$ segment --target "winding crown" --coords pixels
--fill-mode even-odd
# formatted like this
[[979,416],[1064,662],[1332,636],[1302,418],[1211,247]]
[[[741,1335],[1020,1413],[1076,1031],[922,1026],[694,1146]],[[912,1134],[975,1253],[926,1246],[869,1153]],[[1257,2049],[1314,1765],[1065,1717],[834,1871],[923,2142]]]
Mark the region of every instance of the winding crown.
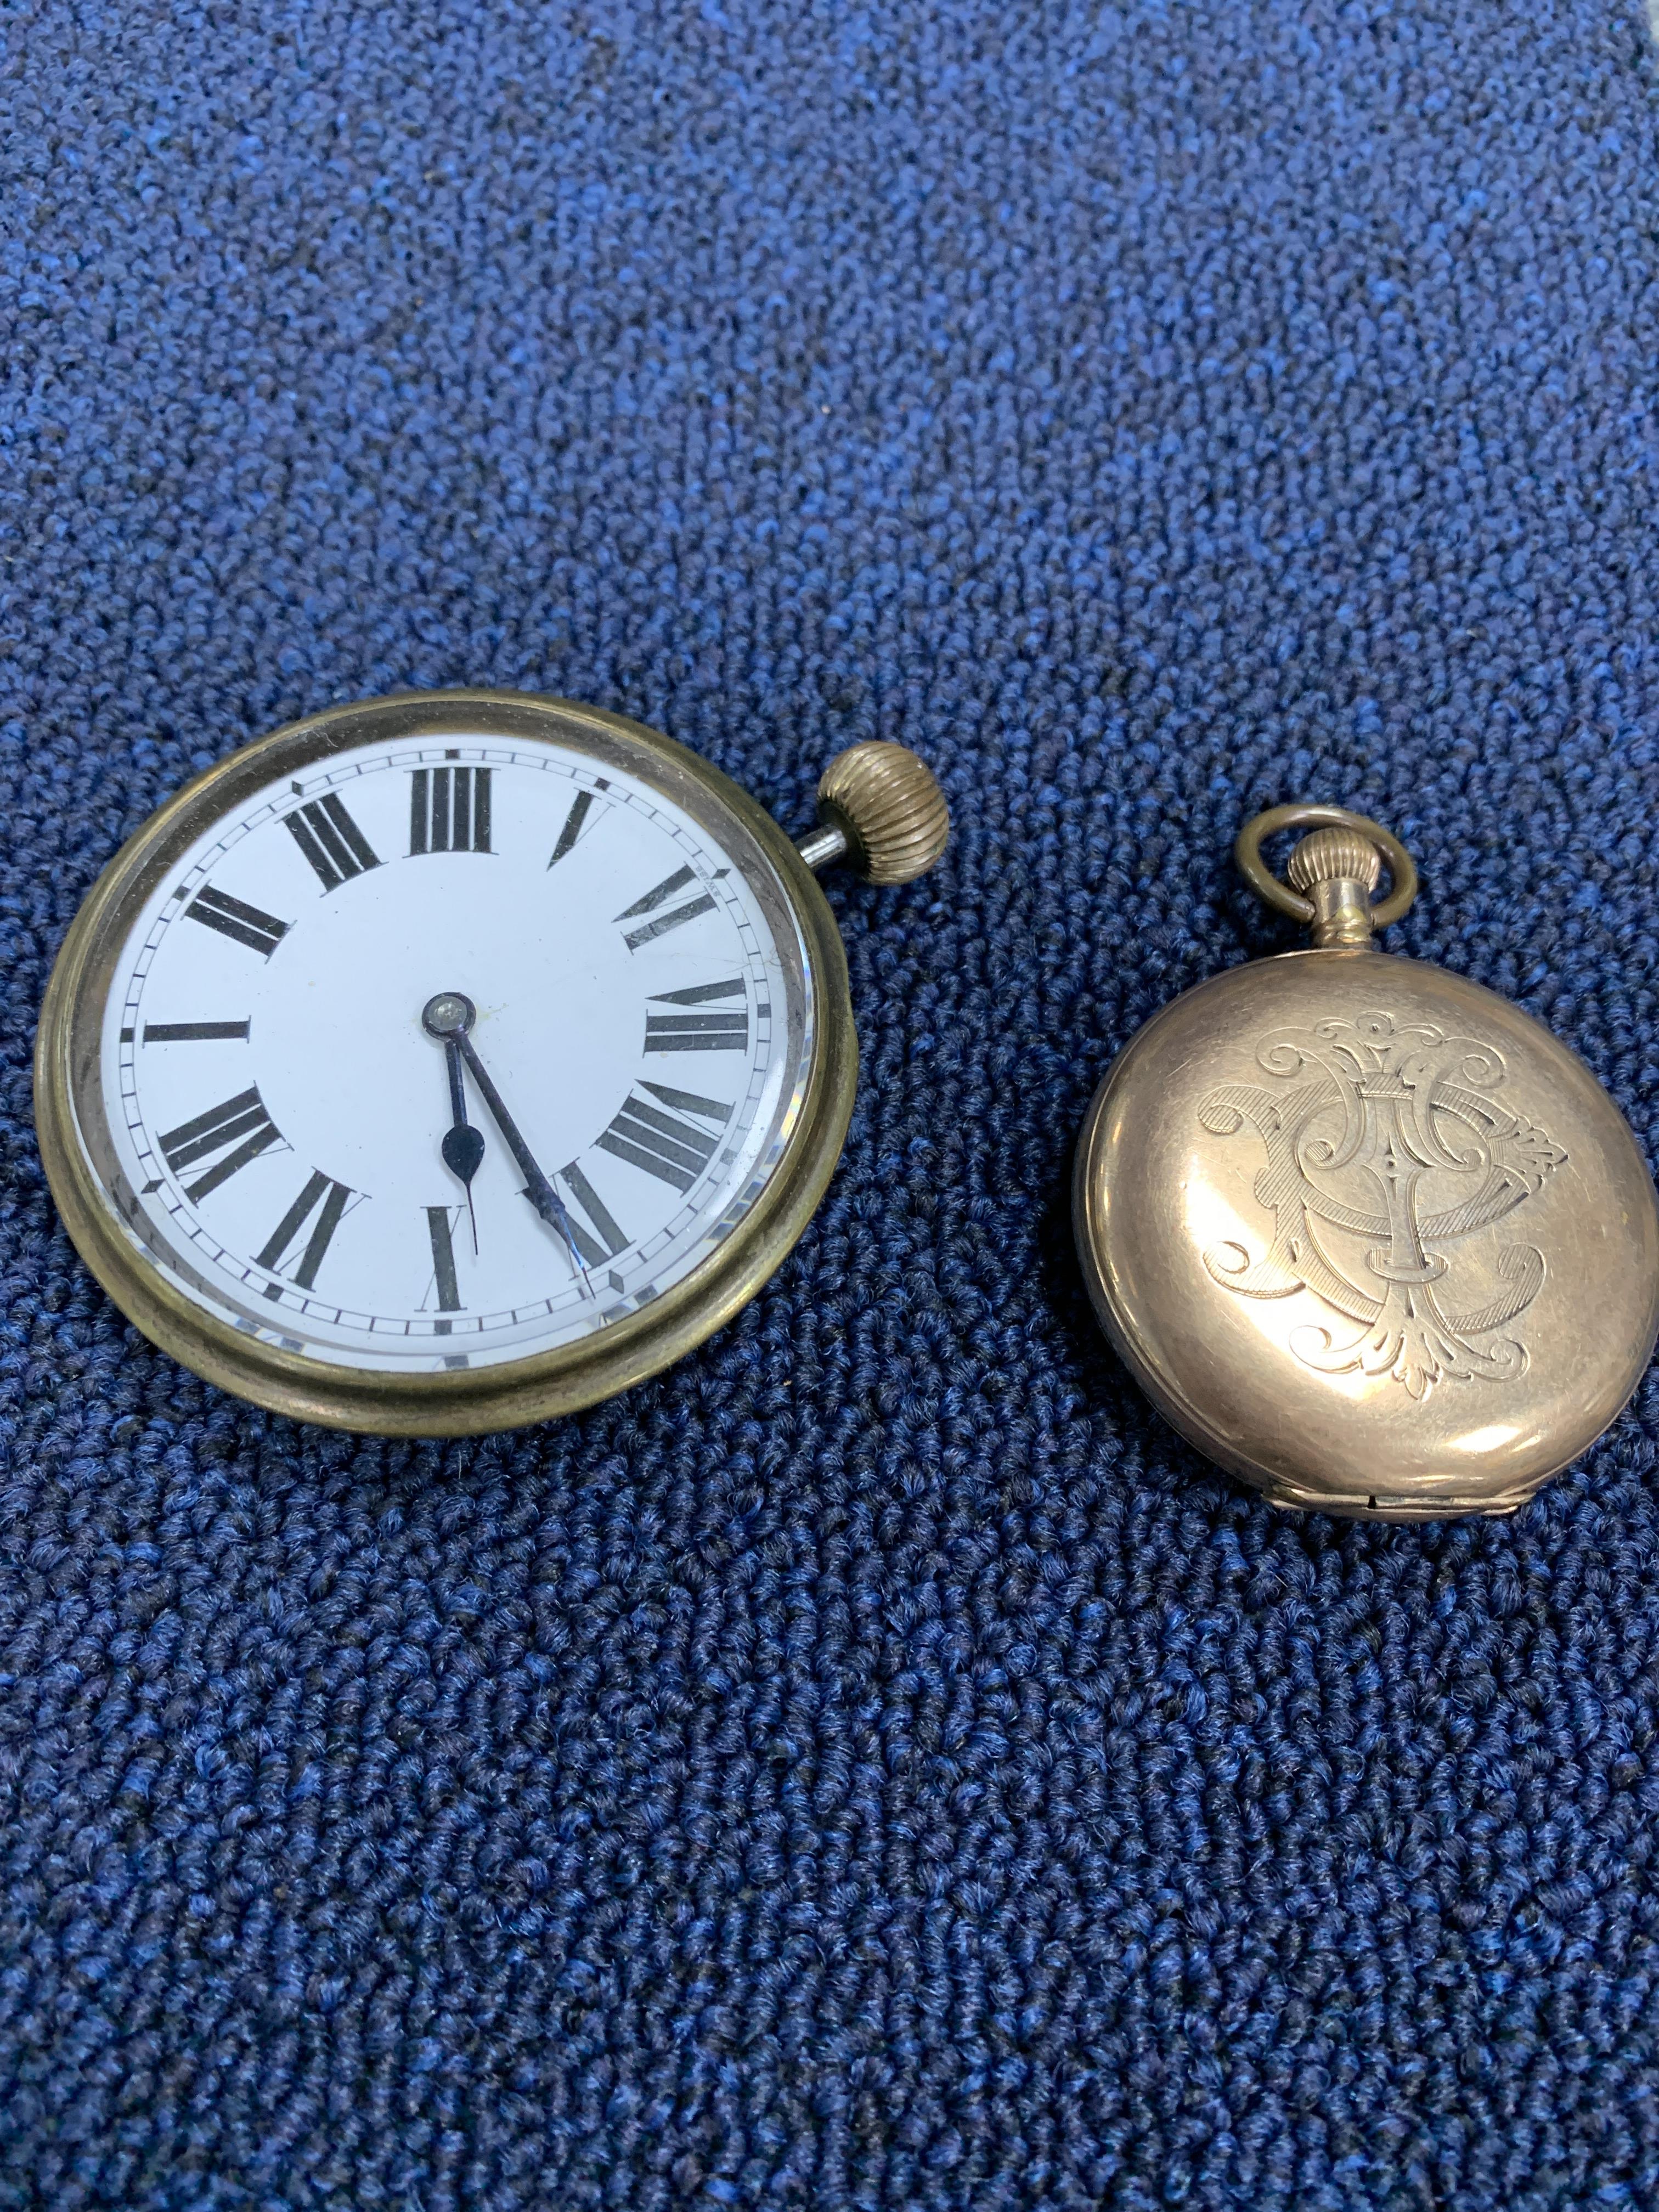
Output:
[[941,856],[949,837],[949,811],[942,790],[930,769],[907,747],[884,741],[868,741],[854,745],[833,758],[819,781],[817,796],[820,819],[845,836],[853,864],[873,884],[886,885],[902,884],[925,873]]
[[1294,889],[1307,897],[1319,884],[1340,881],[1358,882],[1368,895],[1375,892],[1382,878],[1382,859],[1374,844],[1353,830],[1326,826],[1313,832],[1297,842],[1285,866],[1285,877]]

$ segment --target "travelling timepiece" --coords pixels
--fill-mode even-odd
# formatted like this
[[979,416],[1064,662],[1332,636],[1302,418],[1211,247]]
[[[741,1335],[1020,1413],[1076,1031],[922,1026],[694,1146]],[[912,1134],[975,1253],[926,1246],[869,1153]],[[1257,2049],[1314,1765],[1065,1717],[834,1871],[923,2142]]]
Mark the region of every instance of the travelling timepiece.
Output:
[[[1244,826],[1236,852],[1244,878],[1268,903],[1311,926],[1313,947],[1232,969],[1187,992],[1155,1016],[1122,1052],[1097,1095],[1079,1147],[1073,1196],[1077,1238],[1093,1303],[1116,1350],[1157,1406],[1199,1449],[1284,1506],[1395,1521],[1511,1511],[1588,1448],[1622,1409],[1651,1357],[1659,1325],[1659,1208],[1631,1130],[1583,1062],[1518,1007],[1462,977],[1375,950],[1372,932],[1400,919],[1417,891],[1413,860],[1387,829],[1340,808],[1302,804],[1273,809]],[[1279,880],[1262,860],[1265,837],[1306,829]],[[1386,866],[1392,888],[1373,904]]]
[[481,690],[390,697],[324,712],[257,741],[202,775],[142,827],[111,863],[72,924],[46,994],[36,1055],[37,1125],[52,1191],[81,1254],[123,1311],[158,1344],[207,1379],[279,1413],[368,1433],[459,1436],[577,1409],[660,1370],[726,1321],[775,1271],[803,1231],[839,1158],[854,1096],[857,1053],[842,942],[811,870],[843,857],[878,883],[902,883],[934,864],[949,834],[945,799],[927,767],[896,744],[860,744],[834,760],[819,784],[819,826],[796,844],[727,777],[672,741],[619,715],[558,700]]

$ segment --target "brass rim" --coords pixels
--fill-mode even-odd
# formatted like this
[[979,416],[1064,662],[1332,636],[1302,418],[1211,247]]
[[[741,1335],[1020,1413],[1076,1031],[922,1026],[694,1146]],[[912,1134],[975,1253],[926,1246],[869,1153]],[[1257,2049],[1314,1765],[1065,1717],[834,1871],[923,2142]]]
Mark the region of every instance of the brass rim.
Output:
[[[374,1435],[450,1437],[511,1428],[582,1408],[659,1372],[725,1325],[761,1288],[790,1253],[816,1209],[840,1157],[856,1090],[857,1051],[843,948],[835,919],[814,878],[786,835],[752,798],[708,763],[645,725],[579,702],[494,690],[398,695],[324,711],[255,740],[193,780],[136,831],[105,869],[70,927],[43,1000],[33,1067],[37,1130],[49,1187],[77,1251],[125,1316],[161,1348],[208,1381],[287,1417]],[[204,1310],[137,1252],[118,1227],[81,1135],[76,1098],[102,1115],[98,1076],[106,996],[127,921],[179,851],[247,789],[386,734],[386,726],[420,739],[461,730],[507,738],[560,736],[580,745],[584,732],[629,749],[670,783],[688,783],[730,814],[775,869],[805,944],[815,991],[813,1040],[804,1096],[784,1152],[760,1198],[726,1241],[658,1300],[598,1335],[483,1370],[402,1376],[325,1364],[264,1344]]]
[[1375,845],[1388,866],[1394,883],[1389,896],[1371,907],[1371,927],[1379,931],[1401,920],[1414,902],[1419,891],[1419,875],[1412,857],[1397,837],[1376,820],[1338,806],[1299,801],[1272,808],[1251,818],[1240,831],[1234,848],[1235,864],[1255,893],[1276,909],[1305,924],[1316,918],[1314,904],[1273,874],[1261,856],[1261,847],[1267,838],[1280,831],[1297,828],[1339,828],[1354,831]]

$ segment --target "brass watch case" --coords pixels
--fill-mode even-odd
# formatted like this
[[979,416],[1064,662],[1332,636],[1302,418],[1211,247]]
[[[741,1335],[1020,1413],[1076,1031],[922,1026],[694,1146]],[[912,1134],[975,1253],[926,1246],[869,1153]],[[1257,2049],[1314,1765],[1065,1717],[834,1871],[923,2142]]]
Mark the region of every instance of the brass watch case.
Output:
[[[198,775],[139,829],[104,870],[70,927],[51,976],[40,1020],[34,1066],[35,1114],[41,1154],[52,1194],[81,1256],[123,1313],[155,1343],[206,1380],[286,1417],[373,1435],[453,1437],[503,1430],[580,1409],[659,1372],[723,1326],[762,1288],[793,1248],[819,1202],[842,1152],[857,1081],[857,1048],[842,941],[825,896],[794,845],[758,804],[726,775],[669,738],[627,718],[573,702],[489,689],[395,696],[331,709],[272,732]],[[356,746],[400,736],[424,741],[463,733],[526,741],[556,739],[641,775],[694,816],[729,848],[746,843],[769,864],[787,910],[774,916],[781,944],[798,929],[814,994],[811,1050],[795,1119],[763,1189],[728,1237],[684,1278],[641,1310],[579,1341],[477,1370],[397,1376],[322,1362],[265,1343],[205,1310],[168,1280],[125,1227],[92,1158],[111,1156],[100,1081],[104,1007],[121,947],[144,902],[209,824],[263,787]],[[764,904],[774,894],[763,869],[750,878]]]
[[1627,1124],[1583,1063],[1521,1008],[1453,972],[1357,946],[1293,951],[1229,970],[1182,994],[1137,1033],[1097,1092],[1079,1145],[1073,1193],[1077,1241],[1091,1300],[1114,1347],[1164,1417],[1205,1454],[1284,1506],[1391,1522],[1511,1511],[1583,1452],[1618,1415],[1651,1358],[1659,1326],[1659,1217],[1653,1185]]

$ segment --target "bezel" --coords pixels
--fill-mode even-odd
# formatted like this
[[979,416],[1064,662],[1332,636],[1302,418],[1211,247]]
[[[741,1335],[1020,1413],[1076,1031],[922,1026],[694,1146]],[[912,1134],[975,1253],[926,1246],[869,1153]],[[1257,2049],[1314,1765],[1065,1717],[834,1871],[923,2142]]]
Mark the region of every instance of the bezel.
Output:
[[[49,1187],[78,1252],[122,1312],[153,1341],[206,1380],[288,1417],[368,1434],[448,1437],[490,1432],[579,1410],[656,1374],[710,1336],[757,1293],[791,1251],[814,1212],[841,1154],[856,1086],[857,1049],[842,939],[823,894],[788,837],[754,799],[714,767],[647,725],[575,702],[489,690],[403,694],[325,710],[255,740],[196,778],[137,830],[106,868],[71,924],[49,981],[39,1026],[34,1072],[36,1123]],[[637,775],[700,819],[726,844],[745,832],[774,870],[805,946],[816,1000],[811,1054],[799,1111],[763,1189],[724,1243],[648,1305],[586,1337],[517,1359],[459,1371],[396,1373],[328,1363],[284,1350],[217,1319],[171,1283],[131,1241],[89,1157],[105,1116],[100,1057],[106,1004],[124,944],[155,886],[212,823],[233,812],[266,785],[362,744],[464,736],[562,743]]]

